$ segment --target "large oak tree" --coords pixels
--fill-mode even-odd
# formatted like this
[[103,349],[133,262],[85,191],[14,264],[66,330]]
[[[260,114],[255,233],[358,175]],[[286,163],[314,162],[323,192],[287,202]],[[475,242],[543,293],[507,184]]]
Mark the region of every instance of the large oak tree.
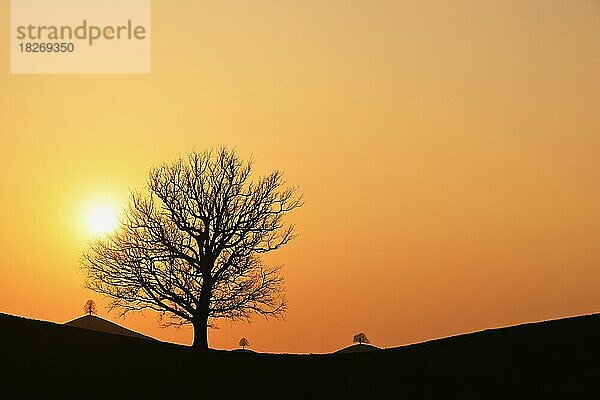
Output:
[[152,169],[149,175],[147,192],[132,192],[130,202],[123,215],[117,231],[92,243],[83,256],[83,268],[87,274],[87,286],[94,291],[108,296],[112,301],[111,305],[123,313],[148,309],[159,312],[165,324],[192,324],[194,331],[193,347],[199,350],[208,350],[207,329],[215,319],[248,319],[255,313],[267,316],[282,316],[286,307],[280,268],[263,265],[261,254],[276,250],[294,238],[294,227],[284,223],[284,216],[303,203],[293,187],[285,187],[282,171],[275,171],[256,180],[252,179],[252,161],[241,160],[235,150],[221,149],[199,153],[193,152],[187,158]]

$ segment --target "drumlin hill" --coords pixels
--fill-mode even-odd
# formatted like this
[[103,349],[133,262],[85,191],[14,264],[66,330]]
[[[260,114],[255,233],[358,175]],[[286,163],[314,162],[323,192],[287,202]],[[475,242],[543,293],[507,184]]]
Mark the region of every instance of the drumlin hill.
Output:
[[91,47],[96,40],[144,40],[147,36],[147,28],[141,25],[136,25],[129,19],[125,25],[111,25],[99,26],[90,24],[84,19],[82,24],[74,27],[69,25],[53,26],[55,25],[21,25],[16,27],[17,37],[18,40],[34,40],[38,41],[51,40],[72,40],[77,39],[82,40],[86,40]]

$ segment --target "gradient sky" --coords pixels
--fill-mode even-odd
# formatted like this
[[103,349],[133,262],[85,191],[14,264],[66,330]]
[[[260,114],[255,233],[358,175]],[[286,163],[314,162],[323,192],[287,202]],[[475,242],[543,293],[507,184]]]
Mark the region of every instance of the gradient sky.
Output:
[[307,204],[291,217],[302,237],[267,260],[285,264],[289,309],[286,322],[222,323],[208,334],[211,347],[233,348],[244,335],[255,350],[281,352],[329,352],[349,344],[354,333],[364,330],[375,345],[393,346],[485,328],[600,311],[600,3],[596,1],[334,1],[153,1],[151,75],[11,75],[9,59],[9,0],[1,0],[0,7],[0,134],[0,311],[60,323],[79,316],[88,297],[99,302],[99,315],[160,339],[186,344],[191,342],[191,329],[159,329],[152,314],[122,320],[107,314],[102,298],[85,290],[76,262],[90,237],[84,214],[91,204],[110,202],[120,207],[130,188],[142,188],[149,167],[190,151],[221,145],[236,146],[242,156],[254,156],[258,171],[285,169],[288,182],[301,186]]

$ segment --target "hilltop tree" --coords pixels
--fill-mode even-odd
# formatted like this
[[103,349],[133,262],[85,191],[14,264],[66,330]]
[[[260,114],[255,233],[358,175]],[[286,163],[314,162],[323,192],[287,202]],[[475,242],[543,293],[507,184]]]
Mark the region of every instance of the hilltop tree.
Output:
[[275,171],[257,180],[251,180],[253,162],[240,159],[235,151],[222,148],[216,151],[192,152],[189,157],[151,169],[146,192],[132,192],[129,204],[116,232],[94,242],[84,254],[82,263],[87,275],[87,284],[93,291],[106,295],[112,300],[111,307],[119,309],[123,315],[129,312],[150,309],[159,312],[163,325],[192,324],[194,331],[193,347],[199,350],[208,350],[207,328],[217,319],[247,320],[254,314],[277,317],[282,316],[287,306],[283,292],[283,278],[278,267],[264,266],[261,255],[278,249],[295,238],[293,225],[284,224],[284,216],[302,204],[301,196],[297,196],[295,188],[285,187],[282,171]]
[[353,336],[353,343],[364,344],[369,344],[370,342],[365,333],[361,332]]
[[97,312],[97,310],[96,305],[94,301],[90,299],[85,304],[83,308],[85,314],[88,315],[96,314]]
[[239,342],[239,346],[243,348],[243,349],[250,344],[247,338],[243,337],[244,338],[241,338]]

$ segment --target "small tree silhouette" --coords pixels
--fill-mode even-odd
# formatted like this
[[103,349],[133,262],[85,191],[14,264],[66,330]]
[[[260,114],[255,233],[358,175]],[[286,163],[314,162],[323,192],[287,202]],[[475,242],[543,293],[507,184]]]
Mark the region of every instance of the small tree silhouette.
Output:
[[250,344],[247,338],[244,337],[240,339],[239,344],[243,349]]
[[363,344],[369,344],[370,342],[365,333],[361,332],[355,335],[354,334],[353,341],[354,343]]
[[96,314],[97,312],[96,305],[94,301],[90,299],[85,304],[83,308],[85,314],[89,315]]

